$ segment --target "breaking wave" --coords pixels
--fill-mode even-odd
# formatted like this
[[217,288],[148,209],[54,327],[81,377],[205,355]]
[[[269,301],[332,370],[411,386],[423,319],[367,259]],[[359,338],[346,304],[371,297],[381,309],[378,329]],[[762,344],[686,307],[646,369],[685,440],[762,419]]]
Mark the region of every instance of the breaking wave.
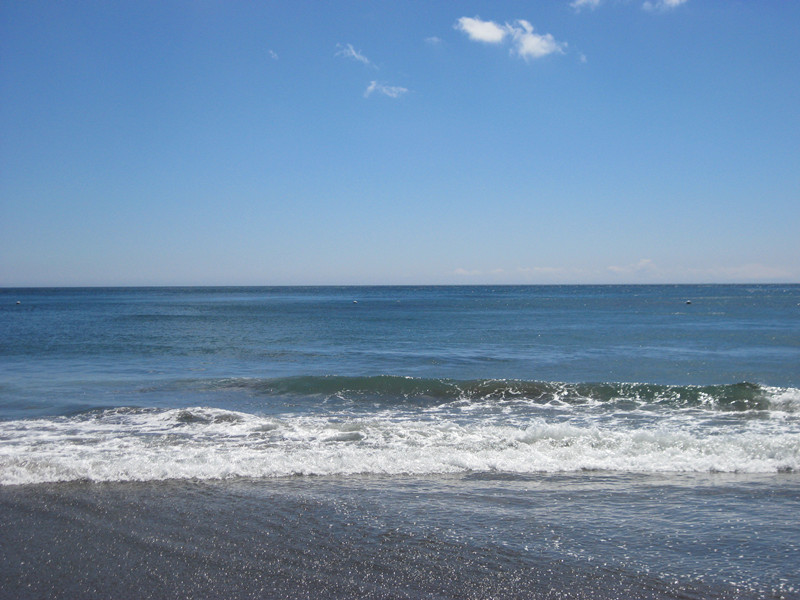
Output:
[[800,471],[800,389],[773,388],[747,383],[713,386],[670,386],[646,384],[579,384],[494,380],[465,382],[388,377],[304,377],[273,380],[229,379],[202,382],[204,389],[244,388],[255,395],[302,397],[320,410],[266,414],[209,407],[161,408],[117,408],[59,417],[0,422],[0,485],[69,481],[145,481],[175,479],[265,478],[302,475],[423,474],[494,471],[523,474],[591,470],[626,472],[710,472],[787,473]]
[[793,388],[774,388],[747,382],[719,385],[664,385],[644,383],[573,383],[494,379],[463,381],[444,379],[425,379],[395,376],[351,377],[337,376],[304,376],[273,379],[233,378],[184,382],[199,388],[224,390],[241,389],[264,395],[316,397],[323,399],[339,398],[355,402],[362,401],[394,403],[443,404],[457,401],[477,402],[518,400],[542,404],[557,403],[575,404],[624,402],[638,406],[662,406],[666,408],[684,408],[699,407],[727,411],[743,411],[779,409],[795,413],[800,407],[800,390]]

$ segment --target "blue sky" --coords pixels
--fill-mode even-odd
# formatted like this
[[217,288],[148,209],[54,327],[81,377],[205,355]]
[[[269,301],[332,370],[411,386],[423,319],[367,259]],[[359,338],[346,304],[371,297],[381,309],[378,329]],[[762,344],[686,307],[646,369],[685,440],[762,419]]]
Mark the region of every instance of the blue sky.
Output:
[[695,0],[310,2],[50,2],[1,0],[0,19],[0,286],[73,285],[186,285],[761,282],[800,282],[800,1]]

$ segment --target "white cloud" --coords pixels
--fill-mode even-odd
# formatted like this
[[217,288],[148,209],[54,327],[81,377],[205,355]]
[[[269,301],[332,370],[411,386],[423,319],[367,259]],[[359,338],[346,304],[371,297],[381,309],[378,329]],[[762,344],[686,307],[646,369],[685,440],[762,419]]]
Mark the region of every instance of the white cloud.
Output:
[[521,19],[515,21],[511,24],[500,25],[492,21],[484,21],[479,18],[461,17],[456,23],[455,28],[467,34],[471,40],[480,42],[498,44],[507,39],[511,40],[511,53],[526,60],[540,58],[556,52],[563,53],[566,43],[557,42],[551,34],[540,35],[534,32],[534,28],[528,21]]
[[365,98],[376,92],[392,98],[397,98],[409,91],[407,88],[396,86],[389,86],[372,80],[364,93]]
[[595,9],[600,5],[602,0],[575,0],[569,4],[573,9],[578,10],[585,8]]
[[346,58],[350,58],[366,65],[371,66],[372,64],[370,60],[359,51],[355,50],[351,44],[347,44],[343,47],[341,44],[337,44],[337,48],[340,48],[340,50],[336,52],[336,56],[342,56]]
[[527,20],[517,20],[514,25],[505,25],[514,40],[514,45],[512,52],[526,60],[538,58],[557,52],[563,53],[563,49],[567,44],[556,42],[551,34],[540,35],[533,32],[533,27]]
[[431,45],[437,45],[441,43],[442,42],[441,38],[434,36],[432,36],[425,39],[425,42]]
[[269,55],[272,60],[278,60],[278,58],[279,58],[277,53],[270,49],[268,52]]
[[663,11],[673,9],[687,2],[689,0],[658,0],[652,1],[648,0],[643,3],[643,7],[645,10],[658,11]]
[[473,18],[465,17],[460,17],[456,23],[455,28],[467,34],[471,40],[489,43],[498,43],[502,42],[508,32],[505,28],[492,21],[484,21],[477,17]]

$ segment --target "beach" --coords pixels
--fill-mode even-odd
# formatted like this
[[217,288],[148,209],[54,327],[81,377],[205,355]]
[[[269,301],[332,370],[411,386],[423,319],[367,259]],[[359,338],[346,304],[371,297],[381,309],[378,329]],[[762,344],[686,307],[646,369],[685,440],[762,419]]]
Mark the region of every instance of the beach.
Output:
[[357,477],[262,481],[44,485],[0,490],[6,551],[2,563],[4,597],[104,598],[233,597],[256,598],[355,597],[378,598],[797,598],[793,568],[798,551],[796,526],[789,524],[785,512],[797,509],[800,485],[795,477],[572,474],[525,478],[494,475],[413,478]]

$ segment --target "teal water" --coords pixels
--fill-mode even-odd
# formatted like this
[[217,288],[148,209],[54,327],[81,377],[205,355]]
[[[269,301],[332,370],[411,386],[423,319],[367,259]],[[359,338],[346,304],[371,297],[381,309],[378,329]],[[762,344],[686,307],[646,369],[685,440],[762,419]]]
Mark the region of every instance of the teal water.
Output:
[[[267,379],[331,375],[357,377],[389,375],[414,378],[467,380],[494,379],[581,383],[621,382],[679,385],[751,383],[784,387],[800,387],[800,286],[545,286],[541,287],[210,288],[0,290],[0,364],[5,401],[0,408],[0,418],[26,415],[25,409],[52,415],[117,402],[116,393],[130,403],[144,387],[178,381],[235,378]],[[169,405],[170,399],[161,395],[151,401]]]

